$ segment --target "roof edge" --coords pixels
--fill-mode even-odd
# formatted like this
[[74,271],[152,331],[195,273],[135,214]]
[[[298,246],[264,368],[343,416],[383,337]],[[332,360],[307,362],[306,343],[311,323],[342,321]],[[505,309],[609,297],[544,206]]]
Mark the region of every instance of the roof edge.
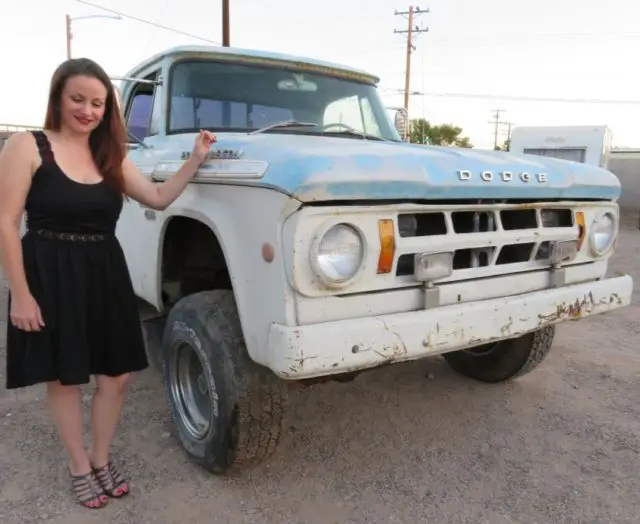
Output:
[[157,62],[159,62],[165,58],[183,54],[210,54],[214,56],[223,56],[256,59],[264,59],[282,63],[305,65],[309,65],[321,68],[328,68],[351,75],[355,75],[368,82],[377,85],[380,81],[379,77],[367,71],[336,63],[308,57],[268,51],[232,47],[184,45],[167,48],[139,62],[128,71],[125,76],[134,76],[142,70]]

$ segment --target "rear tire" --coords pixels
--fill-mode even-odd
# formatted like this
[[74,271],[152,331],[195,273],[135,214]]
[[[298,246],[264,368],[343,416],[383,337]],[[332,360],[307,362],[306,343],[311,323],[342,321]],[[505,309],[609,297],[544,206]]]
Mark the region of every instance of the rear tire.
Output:
[[214,290],[191,295],[180,300],[169,314],[161,351],[165,389],[179,439],[190,457],[210,472],[220,474],[251,467],[264,460],[275,451],[281,434],[287,393],[286,383],[270,371],[251,360],[245,345],[233,292],[228,290]]
[[501,382],[520,377],[534,370],[544,359],[550,351],[555,335],[555,326],[552,325],[524,335],[516,339],[511,339],[442,355],[452,369],[462,375],[487,383]]

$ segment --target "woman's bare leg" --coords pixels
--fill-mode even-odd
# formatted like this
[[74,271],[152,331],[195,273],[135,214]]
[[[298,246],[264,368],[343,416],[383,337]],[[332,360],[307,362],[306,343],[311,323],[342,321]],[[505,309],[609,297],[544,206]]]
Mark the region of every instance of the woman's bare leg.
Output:
[[72,478],[72,489],[81,504],[90,508],[99,508],[104,506],[109,499],[88,475],[93,475],[89,457],[85,449],[82,401],[79,388],[75,386],[65,386],[56,381],[47,383],[47,399],[57,431],[67,451],[70,461],[69,467]]
[[105,491],[112,496],[119,497],[126,495],[129,491],[129,484],[110,459],[111,446],[124,402],[127,385],[130,379],[130,373],[116,377],[112,377],[100,375],[96,376],[97,388],[93,399],[92,412],[92,445],[89,457],[98,479]]
[[58,381],[47,383],[47,395],[55,426],[70,458],[70,470],[73,475],[79,475],[89,473],[91,469],[89,458],[85,448],[83,421],[83,412],[80,391],[78,387],[61,385]]
[[109,460],[111,446],[120,416],[124,401],[127,386],[130,380],[130,373],[116,377],[100,375],[95,376],[97,387],[93,398],[92,411],[92,444],[89,456],[94,467],[104,466]]

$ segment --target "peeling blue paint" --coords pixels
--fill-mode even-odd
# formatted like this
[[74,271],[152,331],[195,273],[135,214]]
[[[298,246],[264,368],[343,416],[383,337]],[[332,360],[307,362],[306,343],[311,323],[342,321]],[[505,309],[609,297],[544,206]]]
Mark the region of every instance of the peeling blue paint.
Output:
[[[545,157],[469,149],[458,149],[390,142],[367,141],[358,139],[310,136],[298,134],[266,134],[255,135],[218,133],[218,147],[244,150],[243,160],[267,160],[269,166],[263,178],[250,183],[277,189],[303,201],[407,199],[431,200],[440,199],[569,199],[576,198],[614,200],[620,196],[620,182],[613,173],[597,167]],[[191,149],[194,135],[169,136],[154,139],[154,154],[158,154],[162,160],[173,160],[181,150]],[[541,183],[534,179],[527,183],[518,178],[520,173],[545,174],[547,182]],[[460,170],[471,171],[474,180],[461,181],[459,175]],[[495,178],[489,182],[481,181],[480,174],[485,171],[491,171]],[[498,177],[502,171],[513,172],[513,181],[503,181]]]

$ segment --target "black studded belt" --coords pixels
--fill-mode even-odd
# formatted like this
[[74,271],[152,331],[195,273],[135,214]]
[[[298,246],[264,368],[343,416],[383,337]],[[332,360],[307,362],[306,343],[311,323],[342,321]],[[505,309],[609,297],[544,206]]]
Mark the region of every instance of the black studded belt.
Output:
[[108,236],[105,234],[73,233],[57,232],[42,229],[34,231],[37,235],[45,238],[64,241],[81,242],[99,242],[105,240]]

